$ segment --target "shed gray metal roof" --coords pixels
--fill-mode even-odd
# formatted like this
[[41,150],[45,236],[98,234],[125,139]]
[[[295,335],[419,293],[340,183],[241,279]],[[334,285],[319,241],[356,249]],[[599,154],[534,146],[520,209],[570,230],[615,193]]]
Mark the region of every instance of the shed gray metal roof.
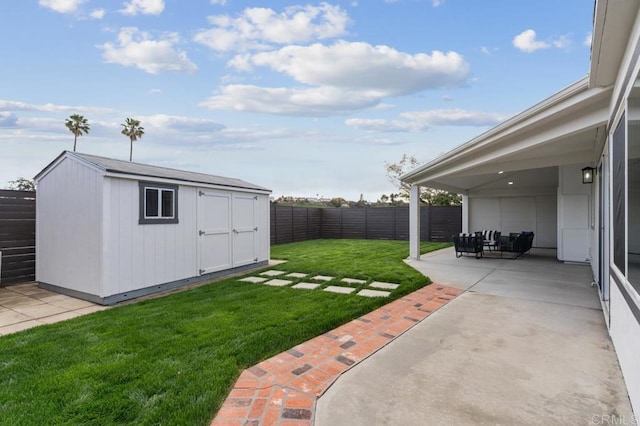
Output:
[[87,161],[102,169],[106,172],[134,175],[145,177],[171,179],[189,182],[215,185],[238,188],[259,190],[264,191],[271,191],[263,187],[238,179],[180,170],[126,161],[68,151],[64,151],[62,155],[66,154],[78,157]]

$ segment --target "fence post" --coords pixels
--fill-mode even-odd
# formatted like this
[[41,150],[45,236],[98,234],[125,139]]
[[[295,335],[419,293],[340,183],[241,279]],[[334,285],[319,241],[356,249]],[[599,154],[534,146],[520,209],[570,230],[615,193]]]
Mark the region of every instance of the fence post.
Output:
[[272,203],[270,207],[272,211],[271,219],[270,219],[274,225],[272,228],[273,228],[272,239],[272,244],[277,244],[278,239],[277,238],[278,227],[277,224],[277,209],[275,205],[273,204]]
[[364,207],[365,211],[365,239],[368,239],[368,211],[369,207]]

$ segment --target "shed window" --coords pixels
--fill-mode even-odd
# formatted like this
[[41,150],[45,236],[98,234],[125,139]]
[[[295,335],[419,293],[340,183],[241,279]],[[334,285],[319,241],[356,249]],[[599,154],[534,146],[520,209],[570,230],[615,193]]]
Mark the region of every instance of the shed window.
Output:
[[175,185],[168,185],[146,182],[140,182],[140,211],[139,224],[178,223],[178,187]]

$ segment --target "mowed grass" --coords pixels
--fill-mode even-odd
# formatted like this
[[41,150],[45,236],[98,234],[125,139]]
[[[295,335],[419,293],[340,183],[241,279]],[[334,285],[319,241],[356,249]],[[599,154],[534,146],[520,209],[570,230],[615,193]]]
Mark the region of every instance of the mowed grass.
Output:
[[[428,280],[401,261],[408,256],[408,242],[360,240],[316,240],[272,247],[272,257],[289,260],[275,268],[287,271],[396,282],[402,285],[388,298],[370,298],[239,282],[237,277],[155,299],[118,307],[64,322],[35,328],[0,338],[0,424],[15,425],[68,424],[107,425],[120,424],[207,425],[213,417],[243,369],[346,322],[427,284]],[[425,243],[423,252],[450,245]]]

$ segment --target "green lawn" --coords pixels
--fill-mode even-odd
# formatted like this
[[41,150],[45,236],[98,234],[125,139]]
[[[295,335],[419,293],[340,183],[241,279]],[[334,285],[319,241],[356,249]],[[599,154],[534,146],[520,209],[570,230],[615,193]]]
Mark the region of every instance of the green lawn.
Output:
[[[0,338],[0,424],[17,425],[66,424],[146,424],[187,425],[208,424],[228,393],[241,370],[348,321],[425,285],[429,281],[401,261],[408,256],[408,242],[361,240],[316,240],[272,247],[272,257],[289,260],[273,269],[401,283],[389,299],[370,298],[238,282],[236,277],[161,298],[115,308],[56,324],[43,326]],[[441,248],[450,244],[424,243],[423,252]]]

